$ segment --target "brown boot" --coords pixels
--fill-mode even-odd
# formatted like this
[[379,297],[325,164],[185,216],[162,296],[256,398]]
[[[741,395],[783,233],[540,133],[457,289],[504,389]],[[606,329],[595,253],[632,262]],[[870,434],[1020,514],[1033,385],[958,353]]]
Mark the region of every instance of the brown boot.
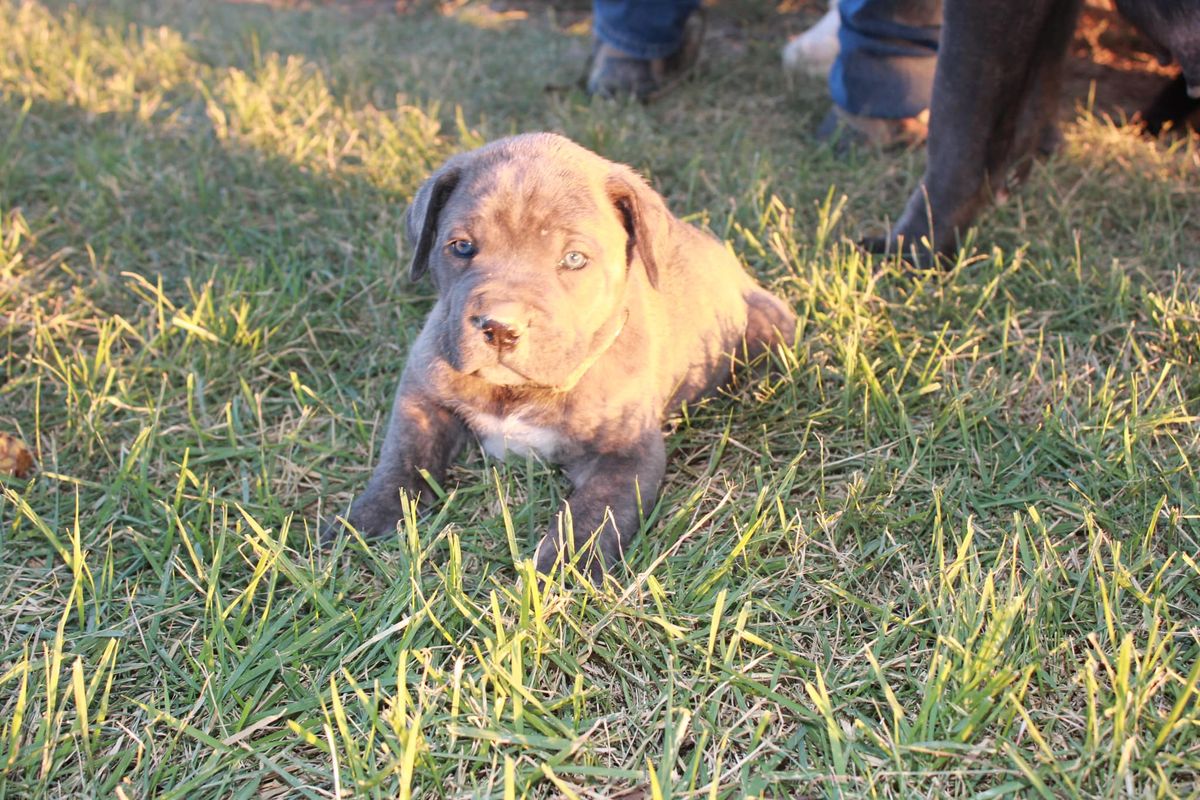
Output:
[[852,114],[834,105],[819,126],[816,134],[817,140],[828,142],[839,152],[844,152],[855,146],[866,146],[881,149],[913,149],[924,144],[928,134],[928,109],[913,117],[893,119]]
[[611,98],[632,96],[643,103],[653,100],[680,81],[694,65],[698,56],[705,28],[703,11],[699,9],[689,16],[684,25],[683,37],[679,48],[673,55],[660,59],[640,59],[609,45],[597,42],[591,56],[586,83],[586,91],[592,95]]

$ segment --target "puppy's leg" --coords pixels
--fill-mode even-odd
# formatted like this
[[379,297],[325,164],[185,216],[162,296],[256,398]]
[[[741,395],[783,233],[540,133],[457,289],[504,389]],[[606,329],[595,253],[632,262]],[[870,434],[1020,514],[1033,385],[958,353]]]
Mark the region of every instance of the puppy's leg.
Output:
[[[378,536],[392,531],[403,513],[398,491],[402,488],[411,495],[420,494],[422,501],[432,501],[433,492],[421,475],[422,468],[436,481],[441,481],[466,436],[466,428],[458,417],[423,394],[412,390],[402,378],[394,400],[392,412],[382,445],[379,459],[366,488],[351,506],[347,520],[365,536]],[[340,531],[340,523],[328,524],[322,534],[322,541],[330,541]]]
[[787,348],[794,344],[796,328],[796,318],[794,313],[786,303],[768,292],[757,287],[744,296],[748,312],[745,340],[748,358],[752,359],[780,344]]
[[919,247],[926,238],[935,253],[953,253],[960,234],[973,220],[977,211],[1005,186],[1010,169],[1047,140],[1047,125],[1053,124],[1061,66],[1079,8],[1080,0],[948,0],[934,85],[928,145],[928,165],[920,186],[913,192],[900,219],[886,238],[864,240],[864,248],[878,252]]
[[[567,467],[574,489],[559,517],[561,524],[554,525],[537,546],[535,562],[538,573],[548,574],[560,558],[565,562],[577,557],[578,568],[596,583],[601,581],[605,570],[618,564],[640,525],[639,505],[648,510],[655,502],[665,469],[665,446],[661,430],[649,430],[630,450],[619,453],[596,455]],[[567,509],[571,516],[572,541],[568,544],[563,538]]]

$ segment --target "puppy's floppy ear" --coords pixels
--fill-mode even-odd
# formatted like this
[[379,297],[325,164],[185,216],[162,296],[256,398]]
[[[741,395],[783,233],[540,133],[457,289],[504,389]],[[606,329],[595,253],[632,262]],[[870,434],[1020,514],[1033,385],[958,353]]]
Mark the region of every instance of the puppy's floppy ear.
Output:
[[619,214],[628,234],[627,261],[631,264],[634,251],[639,256],[652,286],[657,288],[660,268],[665,268],[668,258],[673,218],[659,194],[631,169],[618,165],[610,175],[606,185],[607,191]]
[[427,179],[417,191],[406,213],[407,238],[414,251],[410,267],[410,279],[415,282],[421,278],[428,269],[429,256],[433,246],[439,217],[443,207],[462,177],[462,168],[457,159],[452,159]]

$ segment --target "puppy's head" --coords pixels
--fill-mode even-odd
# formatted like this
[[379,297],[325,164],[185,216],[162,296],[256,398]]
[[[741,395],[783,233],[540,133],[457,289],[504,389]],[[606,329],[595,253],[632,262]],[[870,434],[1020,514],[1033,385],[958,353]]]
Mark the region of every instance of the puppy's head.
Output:
[[414,280],[429,272],[439,293],[440,353],[454,369],[498,385],[568,390],[619,335],[627,317],[630,291],[652,291],[668,257],[670,216],[660,198],[629,168],[611,163],[566,139],[552,134],[529,134],[502,140],[451,159],[421,186],[406,216],[412,253],[411,276]]

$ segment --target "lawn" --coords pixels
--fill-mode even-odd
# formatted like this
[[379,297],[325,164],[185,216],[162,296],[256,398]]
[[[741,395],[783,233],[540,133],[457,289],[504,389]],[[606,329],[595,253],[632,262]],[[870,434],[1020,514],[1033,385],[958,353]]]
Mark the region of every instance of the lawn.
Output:
[[[39,465],[30,476],[0,478],[0,797],[598,797],[611,798],[1198,797],[1200,788],[1200,136],[1145,142],[1080,96],[1068,101],[1064,145],[1007,203],[984,216],[953,269],[937,275],[862,256],[852,242],[895,216],[922,169],[923,153],[837,155],[810,138],[828,103],[821,81],[785,78],[777,63],[783,37],[821,14],[815,2],[780,18],[774,3],[722,0],[698,78],[652,106],[590,101],[574,87],[590,43],[581,6],[493,9],[480,2],[298,4],[170,0],[0,0],[0,431],[25,440]],[[670,420],[666,484],[617,584],[536,586],[527,558],[566,490],[556,469],[536,461],[496,463],[472,447],[446,480],[444,501],[382,540],[341,539],[331,551],[317,546],[318,519],[340,511],[365,484],[406,350],[431,302],[432,287],[408,282],[402,215],[411,192],[448,155],[510,132],[551,129],[645,173],[679,215],[727,239],[751,271],[794,305],[800,340],[766,373]]]

